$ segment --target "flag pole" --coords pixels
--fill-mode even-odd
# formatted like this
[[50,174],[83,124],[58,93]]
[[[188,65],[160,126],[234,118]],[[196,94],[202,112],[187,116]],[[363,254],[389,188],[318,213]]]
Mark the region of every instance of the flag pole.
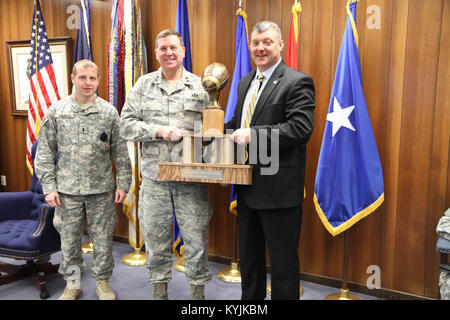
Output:
[[241,283],[241,276],[237,260],[237,248],[238,244],[237,233],[238,224],[237,220],[237,216],[233,214],[234,221],[233,226],[233,235],[234,241],[232,255],[233,260],[230,267],[220,270],[217,275],[218,279],[224,282],[231,283]]
[[140,177],[138,164],[139,156],[138,142],[134,142],[134,161],[135,173],[134,171],[135,179],[135,186],[134,190],[135,200],[135,213],[136,229],[135,227],[136,235],[136,242],[135,247],[133,252],[126,254],[122,260],[122,263],[129,266],[141,266],[145,265],[146,261],[146,253],[141,251],[142,247],[140,245],[140,227],[138,213],[139,205],[138,207],[139,199],[139,195]]
[[349,294],[349,290],[347,286],[348,278],[348,232],[347,229],[344,233],[344,258],[343,273],[343,277],[342,288],[341,288],[339,293],[330,294],[330,295],[325,298],[325,300],[361,300],[357,297]]
[[[134,141],[134,152],[135,172],[135,182],[136,180],[135,187],[135,198],[136,204],[135,202],[136,211],[135,209],[136,214],[135,218],[136,222],[136,247],[140,247],[140,241],[139,222],[139,218],[138,213],[139,205],[138,207],[139,201],[139,185],[140,187],[139,178],[138,157],[138,143]],[[140,248],[139,249],[140,252]]]

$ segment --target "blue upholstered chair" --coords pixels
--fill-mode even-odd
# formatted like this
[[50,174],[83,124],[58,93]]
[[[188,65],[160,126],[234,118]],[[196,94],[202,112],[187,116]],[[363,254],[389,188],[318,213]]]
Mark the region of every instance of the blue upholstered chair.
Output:
[[[31,276],[36,280],[36,283],[40,290],[40,295],[41,299],[46,299],[49,295],[46,286],[44,275],[57,272],[59,265],[53,265],[47,262],[42,262],[49,258],[50,254],[60,250],[60,238],[59,234],[53,225],[54,208],[52,208],[46,203],[40,182],[34,173],[29,191],[23,192],[4,192],[0,193],[0,257],[13,258],[19,260],[25,260],[26,264],[18,265],[10,264],[0,261],[0,285],[6,284],[26,277]],[[37,142],[32,146],[32,155],[33,161],[36,152]]]
[[450,255],[450,241],[442,237],[439,237],[436,244],[436,251],[438,251],[441,255],[441,264],[447,264],[449,263],[448,258],[449,253]]
[[448,208],[444,214],[444,216],[439,220],[438,225],[436,229],[437,232],[439,237],[436,244],[436,251],[438,251],[441,255],[441,264],[447,264],[449,263],[448,258],[448,254],[450,254],[450,241],[449,241],[447,236],[443,235],[445,234],[449,234],[450,233],[449,226],[450,208]]
[[[441,257],[440,262],[440,270],[446,272],[450,272],[450,265],[449,261],[448,256],[450,253],[450,241],[442,237],[439,237],[436,244],[436,251],[439,252]],[[446,290],[441,287],[440,290],[439,295],[439,299],[445,299],[445,297],[443,298],[441,294],[441,293]],[[440,286],[444,286],[448,287],[448,283],[442,283],[440,279],[439,284]]]

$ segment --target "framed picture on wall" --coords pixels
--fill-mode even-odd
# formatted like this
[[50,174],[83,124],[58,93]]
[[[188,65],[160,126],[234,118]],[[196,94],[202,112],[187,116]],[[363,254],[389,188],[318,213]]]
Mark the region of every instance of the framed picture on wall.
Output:
[[[23,116],[27,116],[28,112],[30,85],[29,72],[30,50],[30,40],[15,40],[6,42],[7,53],[10,78],[10,96],[13,115]],[[71,53],[71,37],[61,37],[59,38],[53,38],[49,39],[49,43],[52,56],[54,71],[59,94],[61,98],[65,97],[69,95],[70,69],[72,62],[70,61]]]

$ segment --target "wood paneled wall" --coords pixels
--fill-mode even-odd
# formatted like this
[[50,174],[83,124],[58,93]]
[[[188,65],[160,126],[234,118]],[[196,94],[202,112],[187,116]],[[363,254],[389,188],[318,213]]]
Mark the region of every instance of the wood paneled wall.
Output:
[[[450,101],[448,86],[450,82],[449,51],[450,0],[361,0],[358,6],[357,23],[364,90],[374,132],[383,166],[385,186],[385,202],[379,209],[349,230],[349,281],[365,284],[369,276],[367,266],[376,265],[381,267],[381,284],[383,288],[434,298],[438,297],[439,256],[435,251],[436,223],[450,205],[449,145]],[[340,279],[342,275],[343,257],[343,236],[331,237],[318,219],[312,200],[316,168],[339,50],[346,21],[345,0],[302,0],[303,10],[300,17],[299,61],[301,70],[312,75],[315,81],[317,109],[314,133],[308,145],[306,191],[300,247],[301,271],[322,276]],[[205,67],[215,61],[226,64],[231,76],[234,68],[234,55],[237,0],[188,0],[194,74],[200,75]],[[1,187],[0,191],[17,191],[26,189],[31,179],[25,165],[25,139],[26,117],[12,117],[9,93],[10,89],[6,50],[0,51],[0,174],[7,177],[8,187]],[[210,254],[225,257],[232,257],[234,218],[228,213],[229,189],[211,184],[210,194],[214,207],[209,244]],[[6,0],[0,2],[0,42],[4,47],[7,40],[29,39],[30,35],[33,0]],[[153,54],[155,36],[161,30],[175,25],[177,0],[142,0],[145,38],[149,55],[150,71],[158,67]],[[91,0],[92,37],[95,60],[100,67],[102,79],[98,95],[106,97],[106,52],[110,28],[111,0]],[[287,41],[293,0],[243,0],[243,7],[248,15],[248,24],[250,28],[259,20],[268,19],[278,22]],[[76,32],[67,28],[67,6],[79,2],[75,0],[40,0],[49,37],[71,36],[74,42]],[[372,29],[365,23],[374,17],[373,8],[379,9],[380,28]],[[127,221],[118,209],[120,220],[116,234],[127,235]],[[225,108],[230,84],[221,93],[220,103]]]

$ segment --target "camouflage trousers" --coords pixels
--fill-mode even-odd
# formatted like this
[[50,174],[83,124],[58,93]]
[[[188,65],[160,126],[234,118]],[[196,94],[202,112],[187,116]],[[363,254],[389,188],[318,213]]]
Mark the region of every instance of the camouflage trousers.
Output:
[[174,210],[184,244],[184,261],[185,273],[190,284],[197,285],[204,285],[210,282],[212,275],[206,264],[208,255],[209,222],[212,214],[212,210],[209,202],[207,185],[198,183],[169,182],[144,179],[140,191],[139,214],[140,224],[144,234],[147,257],[147,266],[149,270],[149,283],[165,283],[171,281],[172,260],[173,256],[171,244]]
[[450,300],[450,272],[442,271],[441,270],[439,281],[440,292],[441,300]]
[[114,266],[112,251],[112,243],[113,231],[117,222],[116,208],[114,200],[114,191],[106,193],[80,196],[76,195],[70,195],[59,193],[61,202],[61,206],[55,210],[54,225],[60,234],[61,240],[62,261],[59,268],[59,273],[63,274],[66,280],[79,280],[74,278],[79,274],[84,271],[81,247],[82,247],[82,236],[84,228],[84,218],[87,218],[88,233],[93,245],[93,262],[91,268],[92,274],[95,280],[110,279]]

